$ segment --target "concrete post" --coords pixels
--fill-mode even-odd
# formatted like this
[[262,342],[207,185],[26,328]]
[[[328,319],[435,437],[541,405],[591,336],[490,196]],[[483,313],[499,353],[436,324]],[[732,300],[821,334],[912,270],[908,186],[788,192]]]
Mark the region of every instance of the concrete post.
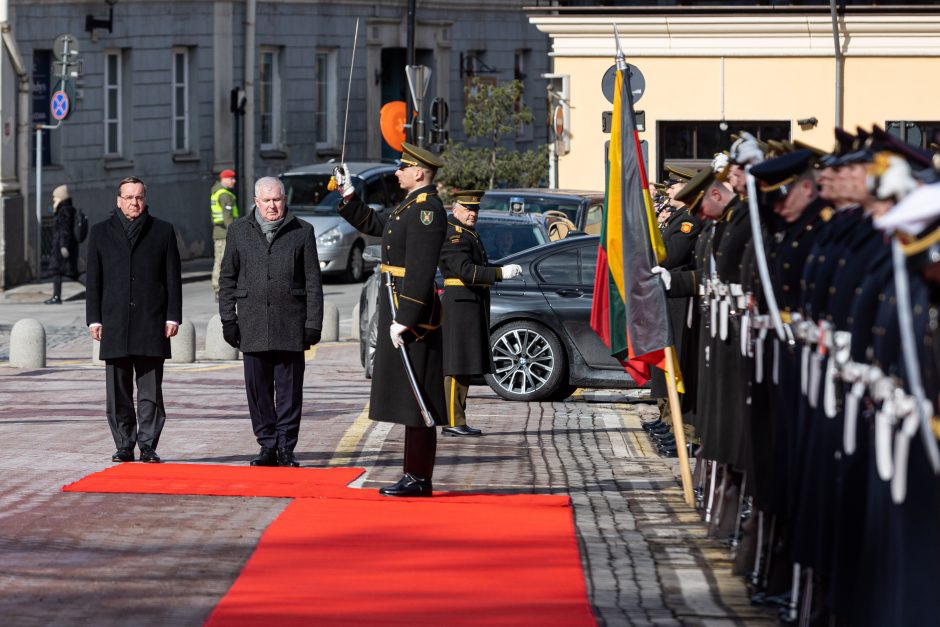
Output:
[[42,368],[46,366],[46,334],[43,325],[37,320],[28,318],[19,320],[12,328],[10,339],[9,366],[16,368]]
[[359,342],[360,338],[359,320],[360,314],[360,304],[356,303],[353,308],[351,318],[350,338]]
[[172,363],[191,363],[195,361],[195,345],[196,341],[194,324],[189,319],[184,319],[180,325],[177,335],[171,338],[171,357],[168,361]]
[[231,346],[224,340],[222,332],[222,325],[220,315],[216,313],[209,321],[207,325],[205,343],[205,350],[202,358],[209,360],[237,360],[239,357],[239,351]]
[[325,302],[324,307],[323,326],[321,334],[321,342],[334,342],[339,340],[339,315],[338,308],[335,303],[329,302]]

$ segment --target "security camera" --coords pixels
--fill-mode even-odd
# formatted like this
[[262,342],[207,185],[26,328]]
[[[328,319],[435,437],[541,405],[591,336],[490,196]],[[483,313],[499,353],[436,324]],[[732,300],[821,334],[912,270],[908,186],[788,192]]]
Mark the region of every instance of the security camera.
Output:
[[815,127],[818,123],[818,119],[815,117],[808,117],[810,118],[798,119],[797,124],[802,127],[811,127],[809,128]]

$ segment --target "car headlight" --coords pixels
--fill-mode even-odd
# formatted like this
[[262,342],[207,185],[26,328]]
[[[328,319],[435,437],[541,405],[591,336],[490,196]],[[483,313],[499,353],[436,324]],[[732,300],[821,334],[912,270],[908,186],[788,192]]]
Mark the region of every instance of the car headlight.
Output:
[[334,227],[317,237],[317,243],[322,246],[327,247],[335,246],[339,244],[342,238],[342,235],[338,227]]

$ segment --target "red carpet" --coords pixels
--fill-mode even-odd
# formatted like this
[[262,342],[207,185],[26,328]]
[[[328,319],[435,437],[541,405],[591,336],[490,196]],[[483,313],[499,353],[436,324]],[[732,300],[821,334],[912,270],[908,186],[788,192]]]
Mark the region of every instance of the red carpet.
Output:
[[379,496],[375,490],[358,490],[340,487],[360,474],[360,468],[292,469],[163,464],[159,465],[121,464],[65,487],[69,491],[256,496],[299,496],[268,528],[236,581],[206,621],[211,627],[279,625],[594,625],[580,563],[568,497],[528,495],[441,494],[430,499],[393,499]]

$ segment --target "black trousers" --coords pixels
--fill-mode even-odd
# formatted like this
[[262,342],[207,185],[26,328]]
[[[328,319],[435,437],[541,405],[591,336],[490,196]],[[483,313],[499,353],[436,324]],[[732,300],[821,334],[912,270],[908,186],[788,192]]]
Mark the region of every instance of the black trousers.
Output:
[[[130,356],[106,360],[107,418],[116,447],[132,449],[138,443],[141,449],[150,448],[156,449],[166,418],[162,394],[162,385],[164,357]],[[137,409],[135,415],[134,396],[135,380],[137,389]]]
[[75,281],[83,285],[85,284],[81,275],[77,274],[70,274],[58,272],[53,275],[53,296],[57,296],[61,298],[63,276]]
[[266,351],[244,354],[245,385],[253,430],[259,444],[266,448],[283,448],[293,451],[297,443],[302,411],[303,385],[305,368],[304,353],[299,351]]
[[404,472],[421,479],[432,479],[436,453],[437,427],[418,427],[406,426],[406,430],[404,446]]

